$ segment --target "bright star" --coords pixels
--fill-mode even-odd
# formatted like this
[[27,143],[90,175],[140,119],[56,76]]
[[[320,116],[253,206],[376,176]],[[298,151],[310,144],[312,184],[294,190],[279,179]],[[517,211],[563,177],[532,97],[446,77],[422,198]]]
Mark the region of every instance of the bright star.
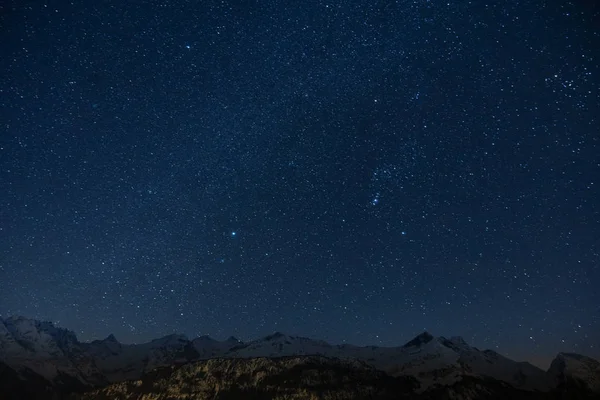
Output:
[[376,206],[379,203],[380,199],[380,193],[376,193],[375,197],[372,199],[371,204],[372,206]]

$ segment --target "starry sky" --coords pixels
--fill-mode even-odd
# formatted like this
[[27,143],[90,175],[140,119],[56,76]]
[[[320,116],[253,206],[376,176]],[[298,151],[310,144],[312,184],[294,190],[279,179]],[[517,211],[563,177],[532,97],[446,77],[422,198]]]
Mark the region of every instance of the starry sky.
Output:
[[133,1],[75,2],[11,1],[0,10],[0,314],[52,320],[90,341],[114,333],[121,342],[142,342],[171,332],[248,340],[276,331],[362,345],[401,345],[425,329],[435,335],[461,335],[471,344],[545,366],[558,351],[573,351],[600,358],[600,6],[591,2],[522,1],[496,5],[479,2],[423,0],[409,1]]

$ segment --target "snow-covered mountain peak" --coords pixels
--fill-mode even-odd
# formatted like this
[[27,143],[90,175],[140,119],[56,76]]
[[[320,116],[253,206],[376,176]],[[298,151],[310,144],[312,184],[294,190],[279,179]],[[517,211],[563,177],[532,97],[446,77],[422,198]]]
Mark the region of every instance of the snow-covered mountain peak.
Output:
[[208,335],[203,335],[193,339],[194,344],[195,343],[214,343],[218,341]]
[[95,340],[90,343],[85,345],[90,353],[99,356],[105,356],[109,354],[113,355],[117,354],[121,351],[122,345],[113,334],[111,334],[104,339],[100,340]]
[[557,354],[557,358],[567,360],[573,361],[577,361],[583,363],[589,363],[596,364],[599,362],[591,358],[580,354],[567,352],[561,352]]
[[458,345],[466,346],[468,345],[464,338],[460,336],[451,336],[449,340],[453,343],[457,344]]
[[[301,336],[288,335],[280,332],[274,332],[276,333],[267,336],[263,338],[249,343],[262,343],[260,342],[270,343],[271,345],[278,344],[287,345],[291,345],[294,347],[299,347],[297,346],[308,348],[306,347],[322,348],[320,347],[334,348],[330,344],[322,340],[313,339]],[[314,354],[320,354],[316,349]]]
[[402,346],[403,348],[414,347],[419,347],[427,343],[428,343],[434,339],[434,336],[430,334],[431,333],[425,331],[414,338]]
[[225,341],[219,341],[214,339],[207,335],[204,335],[197,338],[192,341],[192,345],[195,350],[198,354],[201,359],[212,358],[216,357],[223,356],[233,348],[243,343],[232,337],[231,337]]
[[227,356],[247,358],[248,357],[275,357],[301,355],[324,355],[337,356],[337,353],[333,354],[333,352],[337,352],[334,347],[324,341],[316,340],[304,337],[287,335],[280,332],[275,333],[247,343],[240,342],[235,344]]
[[600,392],[600,362],[592,358],[574,353],[559,353],[556,358],[552,361],[551,365],[548,371],[548,375],[550,375],[556,383],[565,383],[570,381],[583,382],[593,391]]
[[55,327],[53,323],[45,321],[38,321],[19,316],[6,318],[3,322],[5,328],[4,335],[8,332],[12,337],[25,351],[45,356],[54,356],[70,352],[76,349],[79,345],[76,335],[71,331],[66,329]]
[[6,325],[4,320],[0,319],[0,359],[5,358],[9,358],[21,354],[26,351],[17,341]]
[[115,334],[110,334],[110,335],[106,337],[103,341],[106,342],[119,343],[119,342],[115,336],[113,335]]
[[66,379],[82,383],[88,379],[92,380],[98,377],[98,372],[92,360],[85,353],[86,344],[80,343],[73,331],[54,326],[51,322],[39,321],[17,316],[5,319],[0,327],[0,360],[18,371],[25,368],[31,370],[50,381]]
[[471,351],[474,350],[462,337],[458,336],[453,336],[448,339],[442,336],[437,339],[442,345],[460,353],[467,351]]
[[227,343],[232,345],[236,345],[242,343],[242,341],[233,336],[228,337],[225,341],[220,341],[211,337],[212,336],[206,335],[202,335],[192,340],[192,342],[200,344],[201,343]]
[[277,341],[284,340],[289,337],[288,336],[281,332],[274,332],[274,333],[263,338],[264,341]]
[[242,342],[242,341],[233,336],[229,336],[231,337],[227,338],[226,342],[231,343],[233,343],[238,344]]

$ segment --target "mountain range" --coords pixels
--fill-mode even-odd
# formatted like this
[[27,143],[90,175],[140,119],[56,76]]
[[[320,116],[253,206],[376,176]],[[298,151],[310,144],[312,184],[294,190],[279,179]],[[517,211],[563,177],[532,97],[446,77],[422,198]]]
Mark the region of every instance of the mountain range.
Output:
[[[56,327],[54,324],[16,316],[0,320],[0,399],[55,398],[85,399],[100,398],[140,398],[141,394],[152,394],[155,399],[168,392],[172,399],[185,398],[323,398],[324,393],[335,394],[334,398],[440,398],[468,399],[473,398],[600,398],[600,362],[580,354],[558,353],[547,372],[527,362],[514,361],[492,350],[478,350],[460,337],[436,337],[425,331],[400,347],[333,345],[324,341],[277,333],[245,343],[233,337],[221,342],[204,335],[192,340],[183,335],[170,335],[142,344],[122,344],[112,335],[102,340],[81,343],[72,331]],[[190,397],[190,391],[200,393]]]

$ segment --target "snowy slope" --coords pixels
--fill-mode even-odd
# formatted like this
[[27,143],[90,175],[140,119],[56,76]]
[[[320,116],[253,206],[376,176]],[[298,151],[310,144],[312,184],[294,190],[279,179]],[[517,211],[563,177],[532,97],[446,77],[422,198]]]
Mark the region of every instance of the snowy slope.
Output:
[[243,358],[266,357],[277,357],[297,355],[323,355],[332,356],[331,350],[332,346],[324,342],[296,336],[289,336],[279,332],[273,334],[260,339],[236,346],[226,353],[226,357]]
[[420,381],[424,388],[428,388],[434,385],[450,385],[460,380],[462,375],[469,373],[460,366],[458,362],[460,355],[453,349],[444,345],[442,341],[425,332],[398,349],[396,349],[396,358],[383,360],[380,362],[385,362],[384,370],[393,375],[409,375],[414,376]]
[[345,359],[356,358],[369,364],[394,376],[409,375],[417,378],[424,389],[436,385],[448,385],[457,382],[464,376],[485,376],[504,381],[516,387],[531,390],[550,390],[545,372],[530,364],[515,362],[491,351],[481,351],[468,345],[461,337],[447,339],[443,337],[436,338],[426,332],[419,335],[401,347],[388,347],[341,345],[335,346],[322,341],[276,333],[255,341],[240,345],[227,352],[226,356],[239,358],[293,356],[297,355],[320,355]]
[[320,355],[345,359],[353,358],[358,359],[393,375],[411,375],[417,377],[425,387],[435,383],[443,384],[455,382],[457,374],[452,375],[452,379],[447,379],[446,369],[454,368],[459,356],[451,350],[445,347],[427,333],[420,335],[403,347],[380,347],[372,346],[362,347],[350,345],[341,345],[335,346],[323,341],[275,333],[264,338],[238,346],[227,353],[227,357],[245,358],[256,357],[274,357],[300,355]]
[[555,384],[560,384],[573,382],[586,385],[590,389],[596,392],[600,392],[600,362],[591,358],[577,354],[569,353],[559,353],[552,363],[548,371],[548,375],[552,378]]
[[186,362],[199,357],[191,342],[183,335],[171,335],[142,344],[124,345],[119,343],[114,336],[111,335],[104,340],[96,341],[86,345],[86,352],[94,359],[96,364],[108,381],[113,382],[132,379],[138,379],[142,374],[158,367]]
[[37,321],[21,317],[13,317],[0,321],[0,360],[17,371],[29,369],[51,382],[87,385],[96,385],[128,379],[137,379],[144,373],[157,367],[185,362],[199,357],[190,340],[181,335],[172,335],[139,345],[122,345],[112,335],[103,340],[89,343],[80,343],[73,332],[55,327],[52,323]]
[[229,351],[236,346],[239,346],[242,342],[232,336],[224,341],[218,341],[206,335],[197,338],[192,341],[193,346],[197,353],[200,359],[207,359],[221,357],[225,355]]
[[63,382],[67,380],[85,384],[89,381],[102,381],[101,375],[95,366],[93,360],[84,353],[74,333],[64,329],[56,328],[51,322],[42,322],[20,317],[11,317],[0,321],[0,359],[17,371],[29,369],[50,381],[59,381]]
[[66,352],[72,351],[78,342],[73,332],[54,327],[53,323],[36,321],[21,317],[12,317],[3,321],[4,326],[14,340],[29,352],[34,353],[40,357],[58,357],[65,356]]
[[26,351],[17,341],[13,335],[9,330],[2,318],[0,318],[0,359],[5,359],[17,356],[21,354]]

